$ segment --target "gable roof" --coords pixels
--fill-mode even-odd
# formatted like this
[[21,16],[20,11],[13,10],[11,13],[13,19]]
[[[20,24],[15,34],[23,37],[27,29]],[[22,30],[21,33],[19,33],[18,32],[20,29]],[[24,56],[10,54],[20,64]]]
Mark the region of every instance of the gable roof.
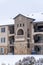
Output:
[[35,21],[35,19],[25,16],[21,14],[18,14],[17,16],[12,19],[15,19],[20,16],[20,15],[32,20]]

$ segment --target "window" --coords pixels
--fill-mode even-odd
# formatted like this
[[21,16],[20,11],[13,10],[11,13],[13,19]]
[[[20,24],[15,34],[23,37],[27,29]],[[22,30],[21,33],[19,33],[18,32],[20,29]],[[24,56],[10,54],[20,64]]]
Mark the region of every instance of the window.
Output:
[[4,48],[0,48],[0,53],[4,54]]
[[21,29],[19,29],[17,33],[17,35],[23,35],[24,33],[25,32]]
[[17,24],[17,28],[19,25],[20,24]]
[[5,28],[1,28],[1,32],[5,32]]
[[5,38],[1,38],[1,43],[5,43]]
[[23,25],[24,27],[24,24]]
[[30,44],[28,39],[27,42],[27,47],[30,48]]
[[21,28],[21,23],[20,26]]

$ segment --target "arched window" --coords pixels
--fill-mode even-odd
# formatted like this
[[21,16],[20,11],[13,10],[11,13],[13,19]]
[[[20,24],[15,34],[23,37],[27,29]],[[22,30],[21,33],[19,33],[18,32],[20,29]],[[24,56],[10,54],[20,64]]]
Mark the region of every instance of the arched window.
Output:
[[19,29],[17,33],[17,35],[23,35],[24,33],[22,29]]

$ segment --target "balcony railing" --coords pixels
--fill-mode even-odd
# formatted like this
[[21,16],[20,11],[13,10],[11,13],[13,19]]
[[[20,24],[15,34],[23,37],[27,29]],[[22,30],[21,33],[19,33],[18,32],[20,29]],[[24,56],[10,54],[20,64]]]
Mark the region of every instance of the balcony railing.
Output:
[[34,28],[34,32],[43,32],[43,26],[37,26],[35,27]]
[[34,38],[34,42],[37,43],[43,43],[43,36],[41,35],[35,35]]
[[14,42],[9,42],[9,46],[14,46]]
[[14,34],[14,31],[9,31],[9,34]]
[[41,29],[35,29],[34,32],[43,32],[43,28],[39,28]]

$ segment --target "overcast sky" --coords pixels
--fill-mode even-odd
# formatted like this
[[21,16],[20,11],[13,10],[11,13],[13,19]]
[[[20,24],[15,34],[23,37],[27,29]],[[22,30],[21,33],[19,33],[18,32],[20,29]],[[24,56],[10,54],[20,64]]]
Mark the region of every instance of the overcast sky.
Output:
[[[14,23],[12,19],[14,17],[18,14],[20,13],[25,15],[30,16],[30,14],[34,13],[40,13],[38,14],[43,13],[43,4],[43,0],[0,0],[0,25],[3,24],[7,24]],[[37,15],[35,14],[35,19],[36,17],[39,18],[39,16],[40,15]],[[42,15],[43,15],[43,14],[40,16],[41,19],[43,17]],[[41,17],[41,16],[42,16],[42,17]]]
[[[0,55],[0,65],[3,63],[7,64],[6,65],[10,64],[11,65],[15,65],[15,63],[19,61],[20,60],[21,60],[25,57],[31,57],[32,55],[9,55],[11,56],[7,55]],[[43,55],[33,55],[33,57],[35,57],[36,60],[40,58],[43,58]]]
[[[40,19],[43,19],[43,0],[0,0],[0,25],[2,25],[14,23],[13,18],[14,17],[18,14],[20,13],[27,16]],[[17,56],[19,57],[15,56],[0,56],[0,64],[1,62],[12,63],[13,62],[14,63],[20,59],[21,59],[25,56]],[[35,58],[42,57],[43,57],[43,56],[35,56]],[[35,15],[32,15],[33,14]]]

